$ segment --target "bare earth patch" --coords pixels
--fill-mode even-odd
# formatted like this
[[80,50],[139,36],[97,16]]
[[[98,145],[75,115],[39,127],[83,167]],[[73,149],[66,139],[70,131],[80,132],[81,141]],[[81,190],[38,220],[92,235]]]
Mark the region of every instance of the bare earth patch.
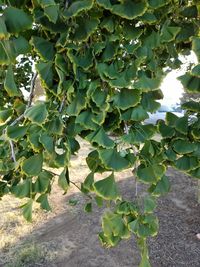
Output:
[[[122,241],[116,248],[108,249],[102,248],[97,235],[101,228],[100,216],[104,210],[95,207],[93,213],[84,213],[83,208],[88,199],[84,198],[73,185],[67,195],[62,195],[62,191],[55,185],[50,200],[54,212],[46,213],[40,210],[37,205],[35,206],[34,219],[32,224],[26,222],[21,215],[21,211],[17,208],[25,201],[15,199],[11,196],[4,197],[0,204],[0,267],[35,267],[39,266],[47,267],[137,267],[140,259],[136,246],[134,238],[128,241]],[[200,267],[200,241],[195,234],[200,233],[200,206],[197,202],[197,182],[175,170],[169,169],[167,174],[170,178],[172,186],[171,192],[165,197],[160,199],[156,213],[157,212],[160,222],[160,230],[159,234],[156,238],[149,240],[151,262],[153,267]],[[85,162],[85,157],[90,150],[90,146],[85,142],[82,149],[78,156],[73,156],[70,169],[70,176],[73,181],[80,183],[89,172]],[[126,171],[117,175],[118,184],[121,191],[129,199],[133,199],[135,192],[134,183],[134,179],[131,175],[131,171]],[[70,199],[78,201],[76,206],[72,206],[68,203]],[[144,188],[139,185],[139,194],[143,194]],[[59,170],[53,170],[59,173]]]

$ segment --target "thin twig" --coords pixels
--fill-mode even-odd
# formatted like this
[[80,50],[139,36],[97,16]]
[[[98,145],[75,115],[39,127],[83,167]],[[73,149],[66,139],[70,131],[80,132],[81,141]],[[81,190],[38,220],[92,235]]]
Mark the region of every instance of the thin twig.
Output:
[[12,140],[9,140],[11,151],[11,156],[15,164],[17,162],[16,159],[14,148],[14,144],[13,144]]
[[61,104],[59,108],[59,113],[61,113],[63,109],[65,102],[66,98],[65,94],[62,100]]
[[[137,198],[138,194],[138,185],[136,175],[135,176],[135,195]],[[125,124],[125,132],[128,136],[129,132],[129,129],[127,124],[125,122],[124,126]],[[131,147],[134,153],[135,157],[137,157],[137,153],[134,146],[131,144]],[[136,160],[134,166],[134,168],[136,171],[138,166],[137,165],[137,160]]]
[[[76,182],[69,180],[69,183],[73,184],[78,190],[82,192],[81,188],[78,186]],[[60,175],[50,170],[42,169],[48,171],[54,175],[54,176],[58,176]],[[83,194],[90,199],[93,199],[91,196],[85,193]]]
[[[28,103],[26,109],[30,107],[32,103],[34,96],[34,92],[35,84],[37,76],[37,71],[36,74],[35,72],[31,81],[31,85],[29,98]],[[16,158],[14,149],[14,145],[12,140],[9,140],[9,142],[11,150],[11,156],[14,162],[16,163]],[[20,120],[24,118],[25,112],[22,114],[11,123],[10,126],[13,126],[17,124]]]
[[39,73],[35,72],[31,81],[31,85],[29,99],[27,106],[28,109],[31,105],[34,97],[34,92],[36,79],[38,74]]
[[69,0],[66,0],[65,5],[65,9],[67,9],[69,4]]
[[[78,190],[82,192],[81,188],[74,182],[70,180],[70,183],[74,185]],[[93,199],[92,196],[89,195],[85,193],[83,194],[91,200]]]
[[[34,96],[34,92],[36,79],[38,74],[36,73],[38,72],[34,73],[33,77],[31,81],[31,85],[29,98],[28,103],[26,109],[30,107],[32,103]],[[20,120],[24,118],[25,112],[22,114],[11,123],[10,126],[13,126],[17,124]]]

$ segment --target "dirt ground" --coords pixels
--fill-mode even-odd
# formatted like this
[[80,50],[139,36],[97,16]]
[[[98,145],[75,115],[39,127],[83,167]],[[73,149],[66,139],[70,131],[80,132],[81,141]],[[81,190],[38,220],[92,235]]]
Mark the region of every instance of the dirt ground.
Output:
[[[41,212],[37,206],[35,208],[33,224],[25,222],[23,218],[19,215],[21,211],[17,208],[23,201],[14,199],[10,196],[4,197],[0,204],[0,267],[35,267],[40,266],[47,267],[137,267],[139,263],[140,259],[136,246],[134,238],[130,240],[121,242],[116,248],[108,249],[103,248],[100,243],[97,235],[101,228],[100,216],[104,209],[95,207],[93,213],[85,213],[83,210],[84,205],[87,201],[85,197],[79,193],[77,189],[73,186],[67,195],[62,195],[62,191],[56,185],[49,200],[54,210],[50,213]],[[149,240],[151,262],[153,267],[200,267],[200,241],[195,235],[200,232],[200,205],[197,204],[197,182],[177,171],[170,168],[167,173],[170,179],[172,185],[171,192],[166,196],[160,199],[156,211],[160,221],[160,230],[158,236]],[[80,182],[89,173],[84,160],[85,156],[91,148],[85,143],[82,150],[78,155],[73,157],[70,170],[70,176],[73,181]],[[130,200],[134,195],[135,191],[133,178],[130,171],[126,171],[117,175],[117,179],[118,185],[122,193]],[[78,201],[76,206],[71,206],[68,200],[74,200]],[[144,190],[143,186],[139,186],[138,190],[141,195]]]

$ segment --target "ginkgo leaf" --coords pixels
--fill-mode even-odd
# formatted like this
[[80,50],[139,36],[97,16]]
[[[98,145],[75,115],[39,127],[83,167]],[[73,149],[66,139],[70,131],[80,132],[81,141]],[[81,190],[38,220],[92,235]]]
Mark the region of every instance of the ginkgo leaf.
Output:
[[91,9],[94,3],[94,1],[92,0],[83,0],[81,1],[77,1],[73,3],[64,11],[63,15],[68,18],[71,17],[79,15],[80,12],[89,10],[90,9]]
[[28,176],[35,176],[39,175],[42,170],[43,162],[43,158],[42,154],[37,154],[32,156],[27,159],[25,159],[22,163],[22,171]]
[[11,65],[10,64],[7,70],[6,75],[6,76],[4,84],[4,87],[8,94],[8,95],[12,97],[17,96],[21,96],[21,91],[18,89],[14,80],[14,75],[13,70]]
[[166,170],[166,167],[163,165],[158,164],[154,164],[147,167],[144,167],[140,166],[137,171],[137,174],[138,178],[140,181],[148,184],[149,183],[155,183],[161,179],[161,178],[164,174]]
[[100,128],[96,131],[91,133],[84,138],[93,144],[95,144],[95,143],[105,148],[113,148],[114,146],[114,141],[110,138],[108,136],[102,127]]
[[112,173],[111,175],[106,178],[96,182],[93,185],[94,190],[96,194],[97,194],[104,199],[109,200],[115,200],[119,199],[119,194],[116,183],[114,178],[114,174]]
[[115,149],[101,149],[98,151],[99,155],[99,157],[106,168],[118,171],[125,169],[132,166],[136,159],[132,154],[129,159],[128,155],[124,157],[122,157],[120,153],[114,148]]
[[37,102],[39,103],[37,103],[33,106],[27,109],[24,116],[33,122],[39,125],[40,125],[45,122],[46,119],[48,114],[47,112],[46,105],[43,103]]

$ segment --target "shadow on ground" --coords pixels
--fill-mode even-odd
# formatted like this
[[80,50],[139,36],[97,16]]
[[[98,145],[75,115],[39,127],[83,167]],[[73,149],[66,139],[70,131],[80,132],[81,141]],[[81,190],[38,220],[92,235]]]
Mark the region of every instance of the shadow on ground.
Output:
[[[72,208],[71,206],[64,212],[45,222],[41,227],[34,229],[31,235],[32,240],[46,249],[47,257],[46,259],[37,263],[26,265],[23,266],[64,267],[135,267],[139,265],[140,258],[134,239],[123,241],[115,248],[109,249],[102,248],[97,236],[101,228],[100,216],[104,209],[95,208],[93,213],[83,213],[83,207],[86,199],[79,193],[75,193],[69,197],[79,200],[78,204]],[[160,221],[160,230],[159,234],[156,238],[149,240],[151,262],[153,267],[200,267],[200,242],[196,237],[196,233],[200,231],[200,207],[197,203],[196,191],[197,189],[195,181],[174,170],[169,169],[168,172],[172,185],[172,191],[166,196],[159,200],[157,211],[156,211]],[[130,200],[134,195],[134,185],[133,178],[130,177],[118,182],[119,187],[122,193]],[[65,205],[70,198],[66,196],[63,201]],[[28,240],[29,237],[24,237],[24,243]],[[140,186],[139,193],[143,190]]]

